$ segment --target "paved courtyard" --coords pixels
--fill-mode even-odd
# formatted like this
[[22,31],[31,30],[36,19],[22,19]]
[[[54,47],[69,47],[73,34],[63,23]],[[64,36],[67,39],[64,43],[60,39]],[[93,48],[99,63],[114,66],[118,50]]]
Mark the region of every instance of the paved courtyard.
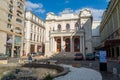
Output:
[[[59,66],[59,64],[64,64],[65,67],[69,67],[70,68],[71,72],[70,71],[68,75],[64,76],[65,79],[63,79],[64,80],[66,79],[66,76],[68,76],[69,75],[69,77],[68,78],[71,78],[73,76],[73,78],[74,78],[74,76],[77,76],[82,78],[80,75],[80,74],[82,75],[85,75],[85,77],[90,74],[88,72],[90,71],[91,72],[93,73],[93,75],[94,75],[94,72],[99,75],[96,75],[96,77],[99,77],[99,79],[101,79],[100,76],[102,76],[102,80],[120,80],[120,78],[118,76],[112,74],[111,72],[101,72],[101,71],[99,71],[99,61],[76,61],[72,59],[59,59],[59,58],[53,60],[57,60]],[[19,61],[18,59],[11,59],[9,62],[10,63],[13,61],[14,63],[18,63]],[[60,77],[58,78],[54,79],[57,80],[57,79],[60,80],[61,79]],[[47,60],[39,60],[39,61],[47,61]],[[67,80],[71,80],[71,79],[67,79]],[[92,75],[91,75],[91,78],[92,78]],[[15,62],[16,60],[17,62]],[[85,73],[83,73],[85,71]],[[87,72],[88,74],[86,74]],[[72,74],[74,74],[74,76]],[[81,72],[81,73],[78,73]],[[80,79],[77,79],[80,80]],[[93,69],[91,70],[91,69]],[[72,72],[74,72],[72,73]],[[75,74],[77,74],[75,75]],[[94,80],[94,78],[93,79]],[[78,75],[79,74],[79,75]],[[71,76],[72,75],[72,76]],[[62,76],[63,77],[63,76]],[[70,76],[71,76],[71,77]],[[95,76],[94,76],[95,77]],[[77,78],[77,77],[76,77]],[[75,80],[75,79],[74,79]],[[82,80],[82,79],[81,80]],[[98,79],[97,79],[98,80]]]
[[69,67],[70,71],[69,73],[64,76],[61,76],[54,79],[55,80],[102,80],[102,76],[98,71],[91,69],[82,67],[80,68],[73,67],[70,65],[63,65],[61,66],[68,67]]

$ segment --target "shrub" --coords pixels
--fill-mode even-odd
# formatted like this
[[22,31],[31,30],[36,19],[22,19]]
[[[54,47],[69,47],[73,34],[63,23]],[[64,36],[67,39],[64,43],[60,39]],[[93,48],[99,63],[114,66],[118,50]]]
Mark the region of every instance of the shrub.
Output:
[[49,74],[42,80],[53,80],[52,76]]

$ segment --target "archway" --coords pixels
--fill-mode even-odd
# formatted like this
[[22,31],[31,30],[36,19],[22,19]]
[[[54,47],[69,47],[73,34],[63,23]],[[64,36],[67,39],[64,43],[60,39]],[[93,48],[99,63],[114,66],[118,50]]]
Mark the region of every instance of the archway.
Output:
[[79,38],[75,38],[74,41],[74,52],[79,52],[80,50],[80,39]]
[[65,52],[70,52],[70,39],[68,37],[65,41],[65,47],[66,45],[65,49]]
[[61,50],[61,39],[57,39],[57,52],[60,52]]

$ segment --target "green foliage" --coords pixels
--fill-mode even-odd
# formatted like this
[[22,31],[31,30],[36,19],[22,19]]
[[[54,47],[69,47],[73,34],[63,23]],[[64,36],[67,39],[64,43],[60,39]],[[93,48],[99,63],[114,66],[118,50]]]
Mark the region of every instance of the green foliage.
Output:
[[52,76],[49,74],[42,80],[53,80]]

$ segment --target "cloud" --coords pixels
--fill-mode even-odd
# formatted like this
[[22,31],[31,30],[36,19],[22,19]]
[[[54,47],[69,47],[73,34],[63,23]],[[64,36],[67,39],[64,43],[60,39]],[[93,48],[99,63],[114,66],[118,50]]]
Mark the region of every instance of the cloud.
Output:
[[74,10],[73,10],[69,8],[65,8],[62,12],[59,12],[60,16],[61,14],[70,13],[79,14],[81,10],[86,9],[92,10],[91,11],[91,12],[93,16],[93,20],[101,20],[102,15],[104,11],[104,9],[100,9],[90,8],[85,8]]
[[110,2],[110,0],[106,0],[106,2]]
[[35,12],[44,13],[45,11],[45,9],[43,9],[43,5],[40,3],[33,3],[28,0],[26,2],[26,10],[29,10]]
[[88,8],[90,9],[93,16],[93,19],[96,20],[101,20],[101,18],[103,14],[103,12],[106,10],[102,9],[100,9]]
[[43,13],[46,11],[43,9],[38,9],[34,12],[36,12],[40,13],[38,12]]
[[69,3],[69,0],[66,0],[65,3],[65,4]]
[[65,8],[62,12],[59,12],[59,15],[64,14],[73,13],[73,10],[69,8]]

